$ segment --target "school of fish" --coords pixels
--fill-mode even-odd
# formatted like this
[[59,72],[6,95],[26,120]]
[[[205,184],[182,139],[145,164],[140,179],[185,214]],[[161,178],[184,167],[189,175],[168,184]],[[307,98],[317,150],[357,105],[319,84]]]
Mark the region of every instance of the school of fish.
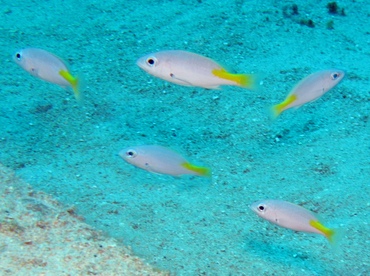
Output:
[[[222,86],[236,86],[252,90],[258,90],[260,78],[254,74],[241,73],[237,74],[231,73],[214,60],[195,53],[179,50],[168,50],[148,54],[138,59],[136,63],[142,70],[153,76],[178,85],[211,89],[218,89]],[[193,164],[176,151],[160,145],[134,145],[119,151],[119,156],[129,164],[153,173],[162,174],[178,177],[184,175],[211,177],[211,168]],[[317,217],[314,213],[298,205],[286,201],[275,199],[263,199],[250,204],[250,209],[260,217],[276,225],[293,230],[318,234],[324,236],[333,244],[337,239],[337,230],[326,227]],[[37,48],[26,48],[17,51],[13,56],[13,60],[22,68],[32,75],[45,81],[56,84],[64,88],[71,88],[77,101],[82,101],[81,82],[78,77],[73,76],[64,61],[55,55],[45,50]],[[291,108],[297,108],[305,104],[316,100],[335,87],[345,77],[345,71],[338,69],[327,69],[315,72],[304,78],[294,86],[284,101],[271,107],[271,117],[276,118],[283,112]]]

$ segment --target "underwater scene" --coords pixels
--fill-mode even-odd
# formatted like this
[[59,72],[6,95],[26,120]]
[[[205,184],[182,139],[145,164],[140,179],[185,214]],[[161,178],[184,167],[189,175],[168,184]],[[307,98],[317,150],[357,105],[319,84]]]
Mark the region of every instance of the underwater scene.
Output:
[[0,275],[370,275],[370,23],[370,2],[366,0],[318,1],[218,1],[214,0],[132,1],[42,1],[1,1],[0,52],[3,68],[0,78],[0,184],[1,189],[0,220]]

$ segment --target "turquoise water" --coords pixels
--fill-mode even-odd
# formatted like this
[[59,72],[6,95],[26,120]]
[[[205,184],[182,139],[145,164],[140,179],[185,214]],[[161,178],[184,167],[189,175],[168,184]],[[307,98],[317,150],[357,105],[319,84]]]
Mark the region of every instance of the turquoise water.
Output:
[[[370,272],[369,227],[369,174],[370,44],[369,5],[368,1],[338,2],[345,10],[346,16],[328,14],[326,1],[296,2],[300,15],[294,15],[279,1],[138,1],[85,1],[70,1],[57,2],[3,1],[1,7],[1,57],[2,61],[0,115],[0,161],[38,189],[49,193],[67,205],[74,205],[88,223],[130,246],[136,254],[153,265],[178,275],[366,275]],[[168,49],[180,49],[198,53],[216,60],[234,72],[259,73],[264,77],[260,91],[256,92],[230,86],[217,90],[177,86],[153,77],[138,68],[135,63],[138,58],[148,53]],[[257,217],[248,207],[253,201],[266,198],[283,199],[300,205],[319,214],[326,224],[347,231],[335,251],[322,236],[298,233],[275,226]],[[176,150],[196,163],[211,166],[213,173],[212,178],[186,177],[178,178],[150,173],[127,164],[117,154],[122,148],[142,144],[160,144]],[[76,103],[72,92],[33,77],[16,65],[10,57],[16,50],[30,46],[43,48],[58,55],[70,64],[72,72],[83,76],[85,84],[83,104]],[[271,121],[267,111],[270,106],[283,100],[294,84],[312,72],[333,67],[345,70],[348,75],[339,85],[319,99],[296,110],[287,110],[276,121]],[[314,28],[299,23],[301,19],[314,21]],[[333,30],[327,27],[332,20]]]

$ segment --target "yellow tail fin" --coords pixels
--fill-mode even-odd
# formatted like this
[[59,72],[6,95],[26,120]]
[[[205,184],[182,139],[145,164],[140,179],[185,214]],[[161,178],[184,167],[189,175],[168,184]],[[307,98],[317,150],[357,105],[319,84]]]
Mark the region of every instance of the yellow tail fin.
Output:
[[332,229],[328,228],[322,224],[318,221],[312,221],[314,220],[310,221],[310,225],[324,234],[324,235],[333,246],[336,246],[343,235],[343,231],[340,229]]
[[192,164],[188,162],[186,162],[182,164],[183,167],[187,169],[196,173],[197,175],[202,176],[209,177],[211,176],[211,172],[210,168],[198,166]]
[[82,96],[80,92],[80,82],[78,78],[71,75],[68,71],[64,70],[61,70],[59,73],[71,86],[74,92],[74,95],[77,101],[80,101],[82,98]]
[[259,79],[257,75],[249,74],[233,74],[228,72],[224,69],[215,69],[212,71],[213,75],[214,75],[220,78],[235,82],[237,86],[243,87],[252,90],[257,90],[259,86]]
[[274,119],[278,117],[285,109],[287,106],[294,102],[297,98],[297,96],[293,94],[289,96],[284,100],[284,101],[278,104],[271,107],[271,117]]
[[272,119],[276,119],[282,112],[282,108],[279,105],[275,105],[271,107],[271,117]]

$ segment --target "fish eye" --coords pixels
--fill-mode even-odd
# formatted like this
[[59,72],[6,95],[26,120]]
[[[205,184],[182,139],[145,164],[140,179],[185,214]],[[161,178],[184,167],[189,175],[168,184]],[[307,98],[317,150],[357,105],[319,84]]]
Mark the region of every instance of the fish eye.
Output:
[[17,60],[21,60],[21,54],[20,53],[16,53],[16,55],[15,55],[17,59]]
[[258,211],[263,211],[261,212],[265,211],[265,206],[264,205],[260,205],[257,207]]
[[134,150],[128,150],[126,153],[126,157],[131,158],[133,158],[137,156],[137,152]]
[[147,65],[151,67],[155,66],[157,62],[157,59],[154,57],[149,57],[146,61]]
[[332,80],[336,80],[340,75],[339,73],[335,72],[336,73],[332,73],[331,76]]

